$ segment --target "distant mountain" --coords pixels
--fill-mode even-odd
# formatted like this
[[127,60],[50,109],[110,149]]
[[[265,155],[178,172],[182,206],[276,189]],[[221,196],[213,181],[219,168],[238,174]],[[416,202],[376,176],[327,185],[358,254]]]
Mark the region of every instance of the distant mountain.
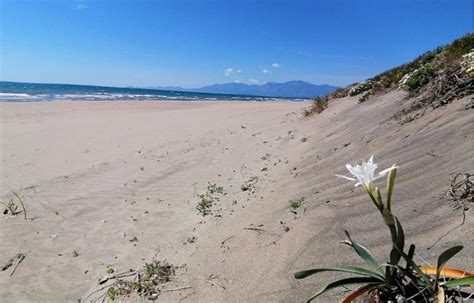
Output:
[[290,81],[282,83],[271,82],[261,85],[250,85],[242,83],[232,83],[216,84],[193,89],[187,89],[180,87],[153,87],[154,89],[180,91],[189,91],[206,93],[230,94],[275,97],[300,98],[310,98],[318,96],[326,95],[336,90],[338,87],[327,85],[316,85],[302,81]]

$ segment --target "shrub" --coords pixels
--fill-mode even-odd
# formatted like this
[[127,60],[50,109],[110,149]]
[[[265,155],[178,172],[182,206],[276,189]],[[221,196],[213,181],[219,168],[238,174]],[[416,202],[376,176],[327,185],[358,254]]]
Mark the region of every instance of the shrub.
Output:
[[436,75],[436,71],[439,70],[435,67],[430,65],[426,65],[416,70],[407,76],[407,77],[403,83],[408,89],[409,90],[413,90],[425,85],[426,84]]
[[321,113],[323,111],[328,107],[329,99],[328,97],[318,97],[314,98],[309,109],[308,108],[304,109],[303,115],[306,117],[316,113],[317,114]]
[[361,103],[367,101],[371,93],[371,91],[366,91],[366,92],[362,94],[359,98],[359,103]]
[[349,96],[354,96],[367,91],[373,88],[373,81],[369,79],[369,80],[364,81],[354,85],[351,88],[349,91]]
[[304,197],[303,197],[299,199],[291,200],[289,202],[289,206],[294,210],[295,210],[301,206],[305,199]]
[[218,186],[216,183],[212,183],[208,182],[207,191],[203,194],[199,194],[198,197],[198,203],[196,207],[197,211],[203,216],[210,215],[212,212],[212,207],[217,200],[218,202],[219,198],[215,195],[218,194],[223,194],[224,190],[222,186]]

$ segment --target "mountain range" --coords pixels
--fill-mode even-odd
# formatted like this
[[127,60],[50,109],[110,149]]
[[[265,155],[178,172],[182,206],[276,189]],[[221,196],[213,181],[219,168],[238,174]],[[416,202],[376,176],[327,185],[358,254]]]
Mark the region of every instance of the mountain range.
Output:
[[252,85],[241,83],[229,83],[217,84],[196,88],[184,88],[176,86],[160,87],[146,87],[148,88],[177,91],[188,91],[204,93],[232,94],[241,95],[261,96],[270,97],[304,98],[310,98],[329,94],[339,87],[328,85],[316,85],[303,81],[289,81],[287,82],[271,82],[261,85]]

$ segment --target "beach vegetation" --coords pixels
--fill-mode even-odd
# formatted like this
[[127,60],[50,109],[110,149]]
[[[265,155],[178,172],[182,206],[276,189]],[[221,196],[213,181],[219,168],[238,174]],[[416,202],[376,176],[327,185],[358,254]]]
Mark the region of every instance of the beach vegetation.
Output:
[[225,194],[224,191],[224,187],[220,186],[215,183],[208,182],[208,184],[206,192],[201,194],[198,194],[198,202],[196,208],[199,213],[203,216],[206,216],[212,214],[212,206],[216,203],[214,202],[219,201],[219,195],[221,195]]
[[320,96],[314,99],[311,107],[304,110],[302,115],[307,116],[321,112],[327,107],[327,103],[333,99],[359,95],[359,102],[364,102],[372,95],[382,94],[394,89],[403,89],[409,92],[408,97],[420,97],[415,106],[406,112],[421,110],[430,106],[435,108],[447,104],[453,100],[467,95],[472,92],[472,81],[474,77],[474,33],[469,33],[448,45],[439,47],[427,52],[407,63],[388,70],[368,79],[337,90],[325,96]]
[[291,200],[289,201],[289,205],[291,209],[295,210],[299,208],[301,206],[305,199],[304,197],[303,197],[299,199]]
[[[362,284],[361,288],[350,294],[343,302],[351,302],[363,294],[371,302],[459,302],[473,295],[462,291],[461,287],[474,285],[474,275],[464,270],[444,267],[448,261],[462,250],[463,246],[452,246],[440,254],[435,267],[421,266],[415,261],[415,245],[411,244],[406,251],[405,234],[403,228],[399,220],[392,211],[392,199],[398,167],[394,165],[376,174],[377,165],[371,157],[368,161],[353,166],[347,163],[346,167],[352,176],[335,175],[355,183],[355,187],[362,186],[364,190],[379,213],[383,222],[390,232],[391,248],[388,260],[382,264],[378,262],[370,254],[369,250],[352,239],[348,231],[344,231],[348,240],[342,242],[352,248],[369,267],[346,266],[317,268],[301,271],[294,274],[296,279],[303,279],[315,274],[326,272],[338,272],[352,275],[329,283],[317,290],[308,302],[328,291],[335,288],[353,284]],[[387,174],[387,183],[384,200],[380,187],[374,187],[374,181],[385,176]]]
[[303,115],[306,117],[310,116],[314,114],[318,114],[325,110],[328,106],[329,102],[329,98],[327,97],[323,96],[321,97],[317,97],[313,99],[310,107],[303,110]]
[[[10,195],[7,202],[0,202],[5,207],[3,213],[5,215],[9,214],[13,216],[15,216],[21,213],[23,213],[25,221],[26,219],[27,221],[27,214],[26,209],[22,195],[17,191],[10,189]],[[21,210],[19,209],[21,206]]]
[[[106,290],[105,294],[101,294],[96,300],[102,299],[102,302],[108,299],[110,301],[114,301],[118,299],[125,300],[133,294],[152,300],[156,299],[159,295],[161,291],[160,286],[165,283],[169,282],[175,274],[175,267],[165,262],[154,260],[152,262],[146,263],[141,270],[132,270],[113,276],[109,276],[99,282],[103,284],[112,281],[110,284],[102,288]],[[108,269],[107,272],[111,274],[114,272]],[[89,295],[86,299],[91,296]]]

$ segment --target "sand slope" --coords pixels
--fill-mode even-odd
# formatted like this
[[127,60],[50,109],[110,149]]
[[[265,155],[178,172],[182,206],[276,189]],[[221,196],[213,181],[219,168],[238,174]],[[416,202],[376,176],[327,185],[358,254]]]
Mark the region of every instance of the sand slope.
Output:
[[[469,212],[465,223],[431,249],[427,250],[437,239],[461,222],[460,214],[452,211],[443,196],[448,184],[448,174],[452,172],[473,172],[473,110],[463,110],[469,97],[432,112],[403,126],[390,118],[406,104],[403,92],[395,91],[359,105],[356,98],[337,99],[321,114],[304,120],[301,115],[302,103],[258,103],[218,102],[214,103],[64,102],[17,104],[0,104],[2,157],[0,182],[2,200],[8,197],[9,188],[22,188],[31,221],[25,221],[20,217],[1,217],[0,222],[0,265],[21,251],[27,255],[11,278],[8,270],[0,273],[0,296],[4,302],[29,301],[75,301],[98,288],[97,280],[104,275],[108,264],[120,271],[139,267],[154,257],[181,266],[174,281],[167,288],[190,286],[187,290],[161,293],[160,302],[291,302],[305,300],[322,280],[317,277],[298,282],[292,278],[293,272],[313,266],[334,265],[358,260],[350,250],[337,242],[344,240],[344,228],[382,260],[387,250],[387,232],[364,195],[348,182],[334,177],[334,173],[345,173],[344,164],[366,158],[373,154],[382,167],[397,163],[400,168],[394,203],[395,211],[405,226],[408,240],[418,243],[420,256],[430,262],[447,246],[462,243],[467,246],[451,264],[474,270],[473,224],[474,220]],[[222,185],[225,191],[211,216],[203,217],[196,212],[197,194],[205,192],[208,181]],[[289,211],[288,200],[305,197],[305,202],[296,214]],[[242,192],[241,185],[252,177],[259,178],[252,190]],[[341,292],[335,291],[320,302],[333,301]],[[129,242],[136,236],[139,242]]]

